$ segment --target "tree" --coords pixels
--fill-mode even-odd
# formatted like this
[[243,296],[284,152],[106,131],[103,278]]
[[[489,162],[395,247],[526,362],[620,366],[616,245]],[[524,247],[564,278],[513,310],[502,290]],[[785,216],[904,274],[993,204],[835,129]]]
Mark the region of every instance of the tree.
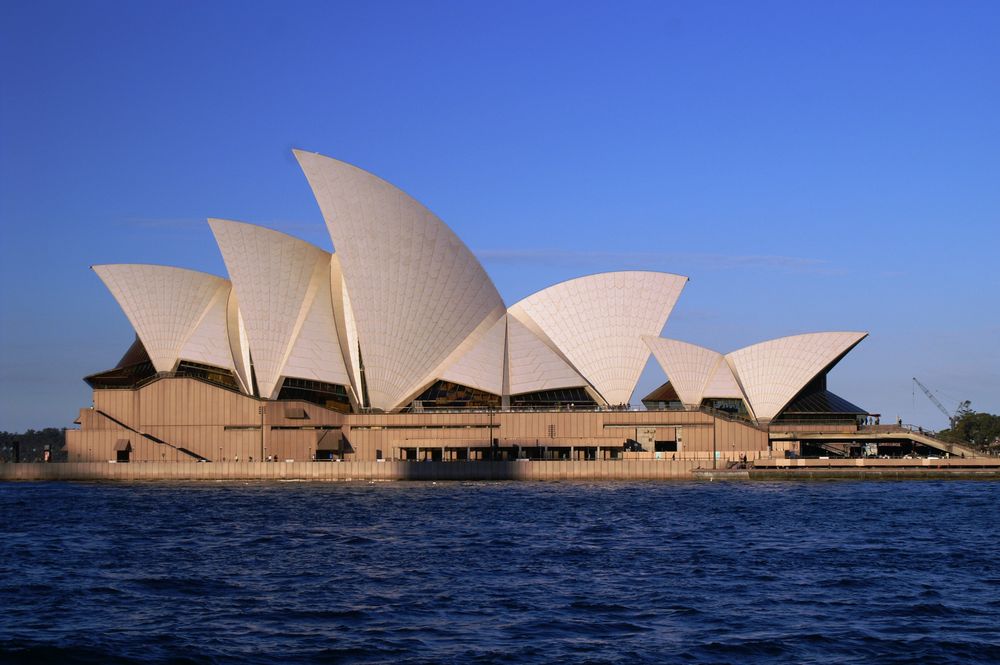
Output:
[[952,442],[968,444],[980,451],[989,452],[995,452],[1000,451],[1000,416],[992,414],[975,412],[970,409],[966,409],[959,414],[951,427],[938,433],[939,438]]

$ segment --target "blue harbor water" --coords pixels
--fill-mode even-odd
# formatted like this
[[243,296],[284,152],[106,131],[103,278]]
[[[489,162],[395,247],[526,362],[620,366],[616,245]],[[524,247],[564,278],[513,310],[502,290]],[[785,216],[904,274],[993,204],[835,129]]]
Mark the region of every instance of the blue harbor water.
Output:
[[0,662],[169,663],[289,662],[482,663],[559,662],[624,663],[644,662],[963,663],[1000,661],[1000,482],[924,482],[636,483],[124,484],[0,484]]

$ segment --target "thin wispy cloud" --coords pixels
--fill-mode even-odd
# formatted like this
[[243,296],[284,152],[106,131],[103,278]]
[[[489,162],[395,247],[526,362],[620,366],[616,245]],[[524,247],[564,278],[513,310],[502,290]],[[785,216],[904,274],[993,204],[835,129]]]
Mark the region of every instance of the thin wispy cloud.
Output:
[[206,219],[182,218],[127,218],[122,221],[122,225],[136,229],[149,230],[163,229],[170,230],[188,230],[199,229],[206,224]]
[[775,255],[737,255],[697,253],[620,252],[554,249],[515,250],[507,249],[487,249],[475,251],[476,255],[485,263],[504,265],[568,265],[580,267],[592,267],[611,264],[623,268],[668,268],[672,266],[696,266],[703,269],[727,270],[738,269],[764,269],[797,272],[831,273],[836,271],[829,261],[821,259]]
[[[208,228],[207,218],[147,218],[127,218],[122,221],[122,225],[139,230],[200,231]],[[251,223],[287,233],[306,232],[315,232],[323,229],[323,224],[279,220],[252,221]]]

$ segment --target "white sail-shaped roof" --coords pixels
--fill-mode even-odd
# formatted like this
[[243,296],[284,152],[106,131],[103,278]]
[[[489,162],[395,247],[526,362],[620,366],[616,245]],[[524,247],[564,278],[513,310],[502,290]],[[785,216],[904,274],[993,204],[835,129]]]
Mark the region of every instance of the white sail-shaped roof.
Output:
[[215,296],[205,310],[201,319],[183,345],[179,354],[181,360],[187,359],[221,368],[234,369],[233,358],[228,339],[227,307],[232,286],[227,282],[224,286],[217,289]]
[[650,352],[640,337],[647,335],[659,336],[686,282],[686,277],[665,273],[641,271],[624,271],[598,274],[566,281],[533,294],[510,308],[510,313],[527,325],[532,321],[544,335],[546,339],[594,388],[608,404],[628,403]]
[[508,315],[506,319],[508,332],[508,394],[515,395],[564,388],[588,386],[587,381],[566,362],[562,357],[518,319]]
[[477,342],[469,336],[485,335],[504,312],[502,300],[480,263],[456,235],[423,205],[387,182],[356,167],[318,154],[294,151],[311,186],[329,230],[352,303],[370,403],[373,408],[389,410],[399,407],[435,375],[464,341]]
[[707,348],[678,340],[656,337],[644,336],[643,340],[652,352],[653,356],[664,371],[682,403],[689,406],[699,406],[705,396],[706,387],[721,363],[729,371],[722,354]]
[[480,339],[457,358],[441,375],[441,379],[499,395],[503,392],[503,383],[504,353],[506,340],[506,318],[501,316]]
[[724,357],[720,357],[707,382],[701,398],[744,399],[744,396],[732,371],[728,363]]
[[218,243],[238,297],[258,386],[262,397],[275,398],[282,376],[292,376],[336,384],[351,385],[340,347],[333,315],[330,285],[330,254],[306,242],[267,228],[239,222],[211,219],[209,223]]
[[770,421],[816,376],[827,370],[868,334],[863,332],[826,332],[795,335],[762,342],[727,354],[726,358],[736,375],[749,402],[756,419],[763,422]]
[[233,370],[232,356],[228,352],[228,338],[226,324],[226,306],[231,285],[227,280],[201,272],[165,266],[133,264],[93,265],[94,270],[113,294],[141,340],[157,372],[174,371],[181,358]]

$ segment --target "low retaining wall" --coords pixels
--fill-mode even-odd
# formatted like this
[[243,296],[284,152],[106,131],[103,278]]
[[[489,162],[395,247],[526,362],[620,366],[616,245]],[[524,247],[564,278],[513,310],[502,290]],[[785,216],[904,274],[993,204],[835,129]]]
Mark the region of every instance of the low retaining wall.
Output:
[[878,458],[833,458],[829,459],[801,458],[790,459],[776,458],[753,460],[753,468],[758,470],[765,469],[818,469],[822,468],[843,469],[854,469],[858,468],[875,469],[913,468],[924,469],[974,468],[991,469],[1000,469],[1000,457],[952,457],[944,459],[918,458],[907,459],[903,458],[882,459]]
[[974,460],[951,460],[952,464],[929,465],[899,464],[900,460],[841,460],[850,464],[816,464],[821,460],[792,460],[793,464],[758,465],[748,470],[733,470],[700,468],[704,461],[684,460],[435,462],[386,461],[382,462],[241,462],[207,463],[181,462],[107,463],[40,463],[0,464],[0,481],[120,481],[271,480],[360,481],[427,480],[431,481],[546,480],[728,480],[960,478],[1000,479],[1000,461],[994,457]]
[[693,471],[700,463],[693,460],[625,460],[619,461],[431,462],[386,461],[380,462],[233,462],[211,463],[177,462],[109,463],[40,463],[0,464],[0,481],[20,480],[25,481],[51,480],[174,481],[197,480],[333,480],[346,481],[391,480],[604,480],[693,479]]
[[863,467],[853,468],[834,468],[805,467],[792,469],[754,469],[749,471],[749,479],[760,481],[789,480],[831,480],[838,479],[847,480],[958,479],[1000,480],[1000,468],[963,468],[957,467],[923,468]]

